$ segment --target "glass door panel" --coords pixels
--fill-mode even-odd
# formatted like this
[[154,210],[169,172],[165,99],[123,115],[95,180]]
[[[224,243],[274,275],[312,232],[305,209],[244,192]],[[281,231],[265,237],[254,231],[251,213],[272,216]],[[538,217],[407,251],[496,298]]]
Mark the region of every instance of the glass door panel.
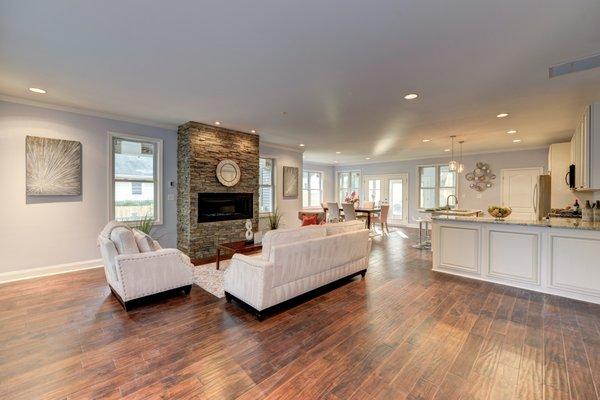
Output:
[[403,179],[392,179],[389,181],[390,207],[390,216],[392,220],[404,220],[403,197],[404,197],[403,188]]

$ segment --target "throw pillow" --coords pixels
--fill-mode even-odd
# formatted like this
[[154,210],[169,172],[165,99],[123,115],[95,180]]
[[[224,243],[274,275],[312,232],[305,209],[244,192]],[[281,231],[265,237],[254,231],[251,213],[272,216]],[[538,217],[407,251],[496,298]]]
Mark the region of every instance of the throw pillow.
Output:
[[133,231],[136,243],[139,249],[142,253],[155,251],[154,241],[150,236],[143,232],[134,228]]
[[120,227],[116,227],[110,234],[110,238],[115,245],[119,254],[136,254],[140,252],[135,239],[133,233],[130,228]]
[[318,224],[316,215],[312,215],[308,216],[309,215],[304,215],[302,219],[302,226],[316,225]]

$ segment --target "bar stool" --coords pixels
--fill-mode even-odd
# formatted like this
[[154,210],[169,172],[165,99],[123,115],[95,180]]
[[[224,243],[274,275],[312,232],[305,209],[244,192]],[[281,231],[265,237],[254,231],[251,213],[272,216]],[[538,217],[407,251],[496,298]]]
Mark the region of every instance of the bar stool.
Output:
[[[414,221],[419,223],[419,243],[411,246],[414,248],[427,250],[431,249],[431,239],[429,233],[429,224],[431,221],[431,219],[426,217],[414,217]],[[423,236],[423,224],[425,227],[425,231]]]

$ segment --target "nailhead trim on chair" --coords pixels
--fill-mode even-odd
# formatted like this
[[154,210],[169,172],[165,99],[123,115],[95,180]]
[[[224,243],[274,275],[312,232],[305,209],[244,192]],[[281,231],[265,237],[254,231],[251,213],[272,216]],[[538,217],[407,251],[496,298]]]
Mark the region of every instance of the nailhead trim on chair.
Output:
[[[123,300],[126,301],[133,300],[128,298],[127,293],[126,287],[127,285],[122,271],[122,267],[120,263],[118,263],[119,269],[119,273],[122,279],[123,295]],[[162,254],[143,257],[129,258],[123,258],[118,261],[129,261],[143,259],[148,259],[164,257],[172,253],[168,253],[166,254]],[[172,287],[157,289],[157,291],[149,292],[145,292],[141,295],[135,298],[138,298],[153,294],[162,292],[168,290],[174,289],[181,286],[177,285]],[[181,261],[187,266],[188,266],[184,259],[181,256],[181,254],[178,255]]]

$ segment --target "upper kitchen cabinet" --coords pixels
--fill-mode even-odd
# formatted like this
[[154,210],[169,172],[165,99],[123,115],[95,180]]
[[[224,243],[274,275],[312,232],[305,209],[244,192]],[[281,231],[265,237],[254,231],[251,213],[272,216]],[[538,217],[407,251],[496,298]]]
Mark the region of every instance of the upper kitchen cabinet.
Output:
[[596,102],[587,107],[577,126],[574,134],[571,140],[571,161],[575,166],[575,190],[600,190],[600,103]]

